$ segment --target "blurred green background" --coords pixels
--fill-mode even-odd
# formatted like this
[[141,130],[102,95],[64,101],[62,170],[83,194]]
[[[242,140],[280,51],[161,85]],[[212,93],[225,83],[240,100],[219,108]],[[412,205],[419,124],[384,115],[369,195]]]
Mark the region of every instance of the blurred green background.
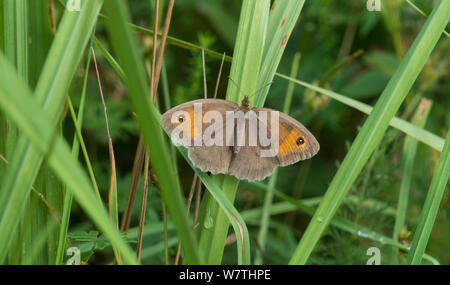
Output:
[[[289,75],[295,54],[300,53],[301,59],[297,78],[332,90],[371,105],[375,102],[425,21],[424,17],[403,0],[389,1],[389,9],[378,12],[367,12],[365,0],[338,1],[326,0],[315,0],[306,2],[286,49],[277,72]],[[276,188],[290,196],[302,199],[317,197],[323,195],[366,115],[327,97],[295,86],[290,114],[310,129],[320,143],[322,149],[313,159],[280,169]],[[392,209],[396,207],[402,174],[400,160],[405,135],[390,127],[384,139],[370,160],[354,185],[349,196],[337,215],[391,237],[394,224]],[[173,37],[232,56],[241,4],[239,0],[176,0],[169,35]],[[123,87],[118,76],[103,57],[97,52],[115,152],[120,213],[124,210],[136,146],[139,139],[138,129]],[[397,116],[410,120],[421,98],[428,98],[434,102],[425,128],[443,138],[450,126],[450,83],[448,72],[450,65],[450,39],[443,35],[428,63],[417,80]],[[203,97],[202,66],[201,53],[168,44],[165,55],[166,80],[172,106]],[[93,68],[89,80],[83,133],[102,195],[106,200],[109,181],[109,160],[106,127]],[[376,246],[381,249],[382,264],[388,263],[390,247],[342,231],[330,226],[308,262],[312,264],[365,264],[369,257],[365,254],[368,247]],[[286,264],[311,217],[297,211],[273,216],[263,259],[266,264]],[[416,224],[440,154],[419,142],[411,186],[406,227],[400,241],[409,246]],[[436,258],[443,264],[450,264],[450,227],[447,189],[426,252]],[[240,212],[262,205],[265,193],[250,183],[240,183],[235,206]],[[135,25],[152,28],[154,1],[143,1],[129,1]],[[275,76],[265,106],[282,110],[288,82]],[[147,223],[151,225],[162,222],[162,211],[158,190],[151,186],[147,206]],[[89,232],[93,227],[75,202],[69,231],[75,241],[77,234]],[[209,94],[212,98],[221,59],[206,55],[206,71]],[[180,180],[187,196],[194,173],[180,155],[178,165]],[[101,263],[111,252],[98,241],[90,262]],[[230,63],[225,63],[217,98],[224,98]],[[164,254],[162,250],[145,258],[143,264],[164,264]],[[234,242],[225,248],[224,263],[235,263],[236,246]],[[78,106],[83,72],[80,68],[79,78],[72,87],[74,105]],[[141,35],[140,40],[149,62],[151,58],[152,37]],[[162,242],[162,233],[146,235],[143,247]],[[415,4],[427,14],[431,11],[433,1],[415,0]],[[138,198],[134,207],[132,227],[138,226],[140,202]],[[97,28],[97,36],[109,48],[101,20]],[[66,120],[63,130],[70,140],[74,131],[70,120]],[[259,227],[248,223],[252,243],[254,244]],[[93,243],[83,244],[91,255]],[[176,246],[171,246],[169,253],[175,256]],[[169,237],[176,236],[170,230]],[[257,249],[254,245],[252,256]],[[160,111],[165,111],[163,103]],[[336,68],[344,60],[344,64]]]

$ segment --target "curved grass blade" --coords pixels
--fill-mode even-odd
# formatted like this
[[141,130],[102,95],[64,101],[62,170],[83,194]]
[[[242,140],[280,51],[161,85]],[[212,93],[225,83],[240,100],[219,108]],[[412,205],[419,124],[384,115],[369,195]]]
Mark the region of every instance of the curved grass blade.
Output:
[[450,1],[443,0],[437,3],[433,11],[397,70],[389,82],[371,113],[361,129],[333,179],[321,203],[315,213],[292,257],[289,264],[304,264],[307,260],[327,226],[373,151],[381,140],[388,126],[420,72],[439,39],[449,20],[450,10]]
[[450,174],[450,131],[448,131],[446,141],[437,166],[425,201],[417,228],[413,240],[410,253],[408,254],[407,263],[410,264],[420,264],[423,254],[425,250],[438,212]]

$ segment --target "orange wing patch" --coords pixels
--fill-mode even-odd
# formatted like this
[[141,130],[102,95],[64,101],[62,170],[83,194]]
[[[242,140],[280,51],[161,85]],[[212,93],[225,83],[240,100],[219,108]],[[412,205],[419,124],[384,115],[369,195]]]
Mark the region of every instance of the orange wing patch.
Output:
[[[189,124],[185,124],[185,129],[184,127],[183,131],[189,133],[190,130],[191,139],[192,138],[194,138],[198,136],[201,136],[202,132],[203,124],[203,118],[206,112],[207,111],[203,110],[200,118],[195,118],[200,121],[199,122],[199,128],[196,128],[195,123],[194,107],[190,107],[183,110],[183,111],[187,112],[189,117],[190,122],[190,126]],[[182,122],[178,122],[178,124],[182,124]]]
[[279,151],[282,156],[287,156],[291,153],[293,153],[300,149],[304,148],[306,145],[306,137],[302,135],[300,131],[297,129],[287,130],[287,129],[280,126],[280,142]]

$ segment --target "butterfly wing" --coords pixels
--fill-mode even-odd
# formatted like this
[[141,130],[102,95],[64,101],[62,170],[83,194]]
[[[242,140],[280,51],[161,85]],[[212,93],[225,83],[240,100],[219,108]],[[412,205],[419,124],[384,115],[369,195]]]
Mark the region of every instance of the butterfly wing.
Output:
[[[238,109],[238,104],[229,101],[218,99],[200,99],[198,100],[190,101],[175,107],[169,110],[161,116],[161,122],[164,128],[169,134],[174,135],[174,131],[178,128],[190,135],[190,140],[185,140],[179,142],[186,147],[194,145],[194,139],[201,135],[204,129],[208,127],[212,123],[203,123],[203,119],[206,113],[212,111],[216,111],[224,117],[227,111],[232,111]],[[198,120],[201,124],[196,125],[194,120]],[[198,129],[202,127],[202,130]]]
[[231,161],[232,155],[232,148],[229,146],[201,146],[195,147],[188,147],[188,155],[193,164],[198,168],[204,172],[210,172],[213,174],[220,174],[218,173],[226,174],[228,173],[229,167]]
[[[214,174],[221,173],[227,173],[232,155],[232,150],[229,143],[226,142],[225,125],[226,112],[239,109],[237,104],[229,101],[218,99],[201,99],[188,102],[175,107],[163,114],[161,118],[161,122],[165,130],[172,135],[172,139],[188,148],[188,153],[189,157],[195,166],[206,172],[210,172]],[[215,131],[212,136],[213,137],[220,132],[223,134],[220,145],[205,146],[203,140],[201,140],[201,145],[196,146],[195,139],[204,139],[202,137],[212,124],[217,124],[213,127]],[[190,135],[190,140],[180,140],[173,137],[175,128],[180,128]],[[204,122],[204,118],[213,112],[222,118],[222,123],[210,118],[209,122]],[[181,123],[178,119],[179,115],[183,115],[185,120]],[[197,104],[201,103],[201,110],[199,110]],[[197,118],[201,123],[195,124]]]
[[[173,108],[161,116],[161,122],[167,132],[172,134],[175,129],[183,129],[191,138],[180,143],[189,148],[189,157],[195,166],[206,172],[231,174],[240,179],[255,180],[262,180],[273,172],[277,165],[285,166],[314,156],[319,150],[319,144],[313,135],[300,123],[291,117],[278,111],[265,108],[255,108],[251,110],[257,113],[264,111],[268,114],[267,120],[263,120],[258,116],[258,127],[266,128],[267,134],[271,137],[271,112],[277,112],[279,116],[278,126],[279,144],[275,156],[262,156],[260,152],[265,151],[268,147],[262,147],[259,140],[256,145],[248,145],[250,137],[248,117],[245,121],[245,125],[234,127],[234,146],[230,146],[232,143],[226,141],[226,112],[231,111],[235,112],[239,110],[238,105],[230,101],[215,99],[202,99],[191,101]],[[201,135],[214,123],[218,123],[216,120],[204,121],[210,111],[215,111],[223,120],[214,126],[215,131],[223,134],[220,145],[204,145]],[[236,146],[236,138],[240,136],[237,129],[244,127],[245,139],[246,144],[242,146]],[[200,138],[201,145],[195,146],[195,138]],[[200,111],[195,107],[197,103],[201,103]],[[200,124],[195,123],[196,118],[200,120]],[[182,122],[178,119],[183,118]],[[185,121],[186,117],[190,120]]]
[[[278,112],[279,116],[279,147],[277,155],[279,165],[284,166],[289,165],[302,160],[308,159],[315,155],[319,151],[320,147],[318,142],[314,136],[310,131],[295,119],[281,112],[266,108],[254,108],[253,110],[258,113],[261,111],[265,111],[269,114],[272,112]],[[269,135],[271,132],[271,117],[268,115],[266,122],[260,122],[267,125]]]
[[241,148],[237,154],[233,154],[230,164],[228,173],[240,179],[246,179],[249,181],[260,180],[264,179],[272,173],[278,164],[278,160],[274,157],[260,157],[260,148],[253,146],[246,146]]
[[245,131],[245,145],[239,147],[235,139],[234,149],[229,168],[229,174],[230,174],[240,179],[246,179],[250,181],[257,180],[262,180],[272,173],[278,164],[278,159],[275,157],[265,157],[261,155],[261,152],[264,148],[256,141],[256,145],[249,143],[251,134],[249,127],[249,119],[245,118],[245,124],[239,125],[235,128],[235,137],[239,137],[238,130],[239,127],[243,128],[245,125],[244,133]]

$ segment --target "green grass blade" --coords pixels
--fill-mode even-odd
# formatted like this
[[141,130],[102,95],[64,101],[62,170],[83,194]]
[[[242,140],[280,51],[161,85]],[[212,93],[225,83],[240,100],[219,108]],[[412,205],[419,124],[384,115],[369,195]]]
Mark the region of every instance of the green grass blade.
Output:
[[328,224],[343,200],[358,175],[367,161],[370,155],[382,138],[389,124],[426,62],[449,20],[450,10],[450,1],[443,0],[437,3],[428,19],[395,73],[384,90],[377,103],[358,134],[349,151],[333,179],[322,201],[314,215],[295,251],[289,263],[294,264],[305,264]]
[[[63,211],[61,219],[61,226],[59,230],[59,235],[57,252],[55,262],[56,265],[62,265],[65,249],[67,235],[68,231],[73,195],[69,190],[68,192],[65,186],[64,191],[64,200]],[[86,95],[87,83],[91,58],[91,54],[92,53],[88,52],[82,90],[78,112],[78,115],[75,122],[74,121],[75,126],[79,131],[82,127],[84,114],[84,110],[86,99]],[[78,160],[79,151],[80,147],[80,143],[76,135],[77,131],[75,131],[73,140],[72,145],[72,154],[74,159]],[[71,103],[69,103],[69,109],[74,109]],[[71,102],[69,97],[68,100]]]
[[[283,0],[281,1],[274,1],[270,14],[268,27],[265,46],[264,47],[263,61],[261,65],[258,86],[260,88],[266,84],[272,82],[289,38],[295,25],[296,24],[305,1],[303,0]],[[255,97],[255,106],[262,107],[267,97],[270,88],[265,88]]]
[[[239,87],[243,93],[232,83],[228,82],[226,98],[227,100],[239,103],[243,99],[246,94],[252,94],[258,89],[259,66],[261,65],[269,15],[270,1],[265,0],[257,1],[243,0],[234,51],[234,56],[230,72],[230,76]],[[204,209],[200,219],[200,224],[206,215],[212,222],[212,227],[202,227],[200,234],[200,247],[202,251],[206,256],[205,260],[206,264],[221,264],[222,257],[229,226],[229,221],[226,215],[209,195],[205,195],[203,199]],[[239,180],[231,176],[225,175],[226,176],[219,175],[216,181],[220,180],[223,176],[223,182],[217,184],[221,187],[224,194],[230,201],[234,201]],[[250,98],[252,104],[255,98]]]
[[[244,1],[242,8],[231,72],[230,76],[241,89],[242,93],[230,81],[227,91],[227,99],[239,103],[245,95],[250,95],[272,80],[277,68],[285,47],[288,38],[297,20],[304,1],[284,1],[273,5],[270,16],[266,14],[268,10],[268,3],[256,2],[250,4]],[[200,244],[209,249],[210,263],[215,264],[220,263],[223,251],[223,246],[226,236],[228,226],[222,212],[215,212],[219,208],[214,206],[214,200],[209,200],[209,204],[204,208],[206,212],[214,212],[210,217],[214,221],[214,226],[209,230],[202,229]],[[224,175],[222,189],[229,199],[233,202],[236,193],[238,182],[235,178]],[[250,97],[251,106],[263,106],[269,88],[256,94],[255,98]],[[254,66],[261,66],[258,72]],[[264,52],[260,54],[263,46]],[[264,8],[258,12],[254,11]],[[257,5],[266,5],[265,7]]]
[[[427,17],[429,16],[418,7],[410,0],[406,0],[407,3],[414,9],[418,12],[425,17]],[[450,34],[446,31],[444,29],[444,34],[448,37],[450,37]]]
[[[262,251],[265,251],[266,238],[269,226],[270,220],[269,209],[271,208],[273,196],[273,190],[275,186],[278,175],[278,167],[271,176],[269,180],[268,187],[268,191],[267,191],[264,199],[263,212],[261,216],[261,225],[260,230],[258,234],[258,243]],[[283,113],[288,114],[290,109],[291,104],[295,86],[293,82],[289,82],[284,102]],[[296,79],[298,71],[300,59],[300,54],[296,53],[292,64],[290,76]],[[258,265],[262,264],[263,258],[262,254],[258,254],[255,259],[255,264]]]
[[[4,27],[5,25],[4,20],[0,20],[0,51],[4,53],[5,51],[5,43],[4,39],[5,27]],[[4,15],[4,1],[0,1],[0,15]],[[3,19],[6,19],[4,16]]]
[[[67,91],[82,55],[84,47],[96,21],[96,17],[101,7],[102,1],[86,1],[79,13],[65,13],[36,88],[35,95],[39,103],[53,122],[53,127],[57,124]],[[0,231],[5,232],[0,248],[0,261],[5,256],[16,227],[24,209],[24,197],[26,197],[42,163],[43,156],[23,136],[18,139],[10,165],[5,175],[5,180],[2,186],[3,195],[8,195],[7,203],[3,202],[3,210],[0,225]]]
[[[142,250],[141,257],[143,260],[156,254],[161,252],[165,250],[165,242],[161,242],[144,248]],[[178,239],[176,238],[170,238],[167,242],[168,247],[171,248],[177,245],[178,241]]]
[[22,265],[27,265],[40,264],[35,260],[43,257],[39,254],[46,249],[46,244],[48,241],[49,233],[57,230],[57,224],[49,220],[48,223],[36,230],[33,234],[33,238],[34,242],[31,249],[28,254],[23,256]]
[[104,45],[94,36],[92,36],[92,40],[95,45],[102,53],[105,56],[106,60],[110,63],[113,68],[118,74],[121,78],[123,81],[125,78],[125,76],[123,70],[114,58],[108,51]]
[[[27,42],[28,40],[28,9],[29,11],[28,1],[21,0],[17,1],[11,0],[7,0],[3,2],[3,18],[5,30],[2,36],[5,40],[5,54],[11,63],[15,66],[18,74],[28,83],[28,63],[29,51]],[[33,225],[29,220],[34,217],[29,215],[18,221],[19,225],[16,233],[17,237],[10,247],[9,263],[17,264],[21,263],[22,252],[28,252],[30,249],[30,235]],[[6,147],[4,152],[6,159],[11,160],[17,141],[18,130],[12,123],[7,120],[4,122],[8,128],[5,131]],[[0,191],[0,209],[5,204],[9,193],[6,191]],[[34,199],[29,199],[28,196],[23,201],[28,205],[37,201]],[[33,206],[39,207],[39,204]],[[6,176],[6,172],[2,175]]]
[[450,130],[447,134],[446,141],[437,166],[425,201],[417,228],[413,240],[410,253],[408,254],[407,263],[410,264],[420,264],[422,257],[427,245],[435,220],[443,197],[450,173]]
[[[259,1],[254,1],[244,0],[242,6],[234,50],[234,55],[230,72],[230,76],[239,87],[240,91],[233,83],[228,82],[226,99],[240,104],[245,95],[253,94],[258,88],[259,71],[257,67],[261,65],[266,36],[268,22],[270,1],[263,0]],[[252,105],[255,99],[249,98]]]
[[[387,244],[406,252],[410,250],[408,247],[393,239],[370,229],[357,224],[340,217],[333,217],[330,222],[330,225],[355,235],[383,244]],[[313,216],[316,209],[312,206],[316,204],[316,199],[298,200],[293,198],[276,189],[272,189],[274,195],[280,199],[285,201],[308,215]],[[286,205],[280,205],[276,204],[272,206],[274,214],[278,214],[284,212],[291,211],[293,208]],[[251,218],[259,212],[258,209],[252,209],[250,213],[242,213],[242,216],[246,218]],[[259,182],[248,183],[257,186],[260,190],[268,191],[268,186]],[[425,253],[424,258],[434,264],[439,264],[439,262],[433,257]]]
[[401,32],[402,24],[400,18],[400,10],[403,3],[399,1],[381,0],[382,5],[383,13],[381,13],[383,19],[386,27],[391,36],[391,40],[395,51],[398,58],[400,59],[403,57],[405,50],[402,43]]
[[50,25],[50,18],[48,12],[48,1],[38,1],[28,0],[29,10],[29,17],[28,21],[29,25],[29,55],[28,64],[29,84],[33,90],[36,85],[50,47],[53,37]]
[[142,58],[138,52],[137,43],[137,39],[127,24],[129,21],[128,10],[124,1],[110,0],[105,3],[105,9],[111,20],[107,22],[107,26],[111,42],[117,55],[118,62],[123,69],[126,78],[125,83],[128,89],[133,107],[136,113],[143,136],[147,144],[150,155],[151,164],[156,175],[172,221],[176,228],[178,236],[182,242],[185,263],[190,264],[197,264],[202,262],[191,226],[191,222],[186,216],[186,206],[182,197],[180,187],[170,156],[169,150],[165,143],[163,135],[159,121],[155,115],[157,111],[150,103],[148,82],[146,76]]
[[[404,225],[405,225],[410,188],[414,167],[414,161],[416,154],[418,141],[408,135],[405,139],[402,152],[402,178],[397,206],[397,210],[393,234],[393,239],[397,241]],[[412,123],[417,126],[423,128],[425,124],[433,102],[424,98],[421,102],[412,119]],[[394,250],[393,255],[393,263],[396,264],[397,260],[398,252]]]
[[[19,53],[23,55],[21,57],[26,58],[27,56],[26,44],[24,43],[27,30],[22,20],[27,20],[21,18],[26,16],[25,11],[19,12],[16,11],[17,2],[12,0],[0,1],[1,8],[0,12],[2,16],[1,23],[1,30],[2,34],[0,36],[2,44],[1,48],[5,55],[9,60],[17,69],[20,74],[26,79],[26,70],[23,70],[23,64],[18,65],[17,54]],[[16,143],[17,130],[12,123],[8,121],[4,114],[0,114],[0,152],[4,159],[10,160],[10,154]],[[6,170],[6,165],[2,165],[0,168],[0,177],[3,181]],[[0,208],[1,206],[7,193],[3,192],[0,192]],[[25,63],[24,58],[20,62]]]
[[[35,97],[31,93],[24,82],[16,76],[14,69],[0,53],[0,68],[5,71],[4,75],[0,78],[0,107],[19,128],[27,138],[32,142],[35,149],[42,155],[46,154],[48,164],[56,175],[66,184],[78,202],[95,223],[115,246],[119,249],[125,262],[131,264],[136,264],[137,262],[135,255],[122,239],[119,232],[113,225],[104,207],[97,198],[91,184],[87,178],[78,162],[73,157],[68,146],[60,136],[55,136],[53,130],[53,123],[49,116],[37,102]],[[5,240],[6,233],[0,236],[2,240],[2,247],[0,262],[3,262],[6,252],[3,247],[9,241]],[[9,220],[3,216],[2,221],[1,228],[9,228],[2,223]]]
[[[214,199],[220,206],[221,211],[225,214],[228,219],[228,222],[232,224],[237,239],[238,249],[238,264],[250,265],[250,246],[249,235],[247,227],[243,219],[232,203],[225,195],[222,191],[210,176],[195,167],[189,159],[187,153],[187,149],[179,147],[179,151],[194,170],[205,186]],[[200,226],[204,226],[204,224]],[[226,232],[225,235],[226,238]]]
[[[161,74],[161,78],[163,91],[163,99],[165,110],[166,111],[170,109],[171,107],[171,102],[169,90],[168,75],[166,69],[166,65],[164,59],[162,62]],[[177,176],[179,172],[178,168],[177,159],[177,152],[174,145],[171,145],[170,149],[171,151],[171,155],[175,169],[175,172]]]
[[[278,169],[277,167],[269,179],[267,191],[265,197],[264,196],[263,212],[261,216],[260,230],[259,231],[257,240],[262,252],[266,251],[265,250],[268,230],[270,223],[270,208],[272,207],[273,193],[274,188],[277,180],[278,174]],[[262,265],[263,261],[263,257],[261,253],[255,256],[254,265]]]
[[[81,132],[81,128],[78,127],[76,122],[77,122],[76,114],[75,113],[71,99],[68,96],[67,101],[67,103],[70,115],[74,123],[75,133],[75,137],[74,137],[81,148],[82,152],[92,185],[93,185],[96,196],[99,201],[103,201],[102,200],[98,186],[93,169],[92,163],[91,163],[85,143]],[[80,105],[80,108],[85,106]]]
[[[1,36],[4,40],[4,50],[6,58],[15,66],[18,73],[24,80],[28,81],[28,50],[27,40],[28,36],[27,17],[29,7],[27,1],[18,1],[8,0],[2,2],[2,12],[3,16],[1,20],[4,26],[4,30]],[[15,146],[17,142],[17,129],[5,116],[2,122],[2,144],[4,144],[1,150],[7,160],[11,160]],[[17,232],[17,237],[11,245],[8,263],[20,264],[22,248],[25,252],[30,248],[22,245],[23,231],[30,232],[30,223],[24,224],[23,219]],[[9,194],[7,191],[0,191],[0,210],[3,209]],[[0,177],[4,181],[7,169],[2,167]],[[27,204],[30,203],[28,197],[25,199]]]
[[[444,139],[430,132],[416,126],[408,122],[397,117],[393,117],[389,124],[393,127],[420,141],[441,152],[443,148],[444,143]],[[348,97],[326,89],[316,86],[294,78],[278,73],[277,76],[318,92],[336,100],[342,103],[358,110],[367,114],[371,114],[373,107],[361,102]]]
[[[36,195],[29,195],[29,203],[26,207],[22,221],[22,225],[25,221],[29,224],[26,228],[21,225],[17,235],[23,237],[15,240],[20,240],[16,245],[22,253],[22,259],[27,257],[29,252],[35,249],[35,233],[48,224],[52,224],[52,227],[47,226],[48,230],[46,241],[46,246],[41,247],[41,252],[37,255],[35,259],[30,259],[36,264],[50,264],[54,263],[57,244],[58,230],[56,221],[48,213],[49,210]],[[28,26],[28,71],[28,83],[31,89],[34,89],[37,83],[53,38],[50,27],[50,22],[48,14],[48,1],[33,1],[27,0],[28,8],[27,18]],[[34,185],[35,189],[43,194],[59,220],[63,205],[63,196],[61,190],[62,185],[55,179],[49,168],[44,163],[39,172]]]
[[24,80],[28,82],[28,11],[29,9],[27,0],[3,0],[3,22],[5,31],[4,36],[4,41],[5,55],[7,56],[11,63],[13,63],[17,70]]
[[223,2],[217,1],[199,1],[197,10],[202,14],[202,16],[207,18],[212,27],[217,33],[220,37],[225,43],[228,48],[233,48],[235,39],[235,35],[237,30],[237,24],[234,15],[231,14],[231,12],[224,8]]

